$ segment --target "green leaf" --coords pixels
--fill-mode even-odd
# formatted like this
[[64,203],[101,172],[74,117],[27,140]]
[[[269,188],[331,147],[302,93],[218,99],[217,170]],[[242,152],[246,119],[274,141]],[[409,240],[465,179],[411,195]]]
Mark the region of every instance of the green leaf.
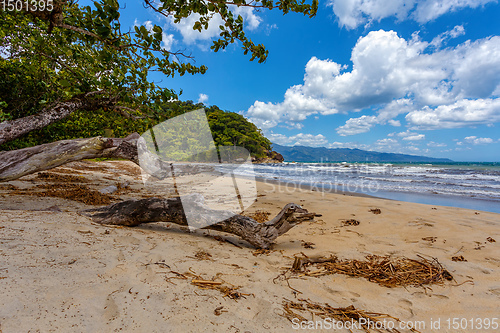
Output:
[[68,80],[64,79],[60,80],[60,82],[61,86],[66,87],[72,86],[71,85],[71,84]]

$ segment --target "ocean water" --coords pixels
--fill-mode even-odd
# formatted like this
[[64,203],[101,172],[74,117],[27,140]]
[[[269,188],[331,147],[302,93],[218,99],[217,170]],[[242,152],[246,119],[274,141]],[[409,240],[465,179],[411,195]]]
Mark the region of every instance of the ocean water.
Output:
[[378,197],[419,203],[466,208],[500,213],[500,163],[457,163],[435,164],[390,164],[368,163],[285,163],[281,164],[258,164],[251,167],[243,165],[237,169],[236,173],[243,176],[253,176],[265,180],[272,180],[292,184],[296,186],[312,186],[322,191],[331,192],[341,191],[362,193]]

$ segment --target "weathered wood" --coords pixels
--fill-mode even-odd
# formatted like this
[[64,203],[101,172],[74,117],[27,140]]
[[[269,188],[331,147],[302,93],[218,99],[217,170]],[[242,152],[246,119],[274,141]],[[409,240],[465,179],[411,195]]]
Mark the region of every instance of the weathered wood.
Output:
[[[147,173],[159,179],[163,179],[172,176],[172,163],[165,162],[156,155],[148,151],[144,142],[136,132],[125,138],[112,138],[96,137],[84,139],[63,140],[47,144],[10,151],[0,151],[0,182],[10,181],[32,173],[51,169],[67,163],[85,159],[102,158],[123,158],[138,164]],[[175,171],[177,176],[212,171],[213,167],[209,165],[190,163],[175,163]],[[141,161],[139,161],[139,155],[141,155]]]
[[11,151],[6,151],[0,152],[0,182],[13,180],[29,174],[50,169],[67,163],[84,159],[88,159],[105,157],[124,158],[132,161],[138,164],[137,149],[137,141],[140,136],[136,132],[125,138],[109,138],[97,137],[85,139],[64,140],[32,147]]
[[[169,222],[185,226],[194,226],[188,224],[184,209],[189,209],[191,213],[195,211],[199,220],[195,219],[205,228],[230,233],[238,236],[257,248],[269,248],[275,239],[303,221],[313,219],[315,214],[307,211],[298,205],[290,203],[285,206],[276,217],[269,221],[260,224],[250,217],[239,215],[226,211],[213,210],[204,205],[202,196],[198,194],[192,194],[188,196],[163,199],[164,198],[150,198],[138,200],[129,200],[96,209],[84,210],[81,214],[91,217],[93,221],[101,224],[131,226],[136,226],[143,223],[158,222]],[[221,221],[211,225],[212,221]]]

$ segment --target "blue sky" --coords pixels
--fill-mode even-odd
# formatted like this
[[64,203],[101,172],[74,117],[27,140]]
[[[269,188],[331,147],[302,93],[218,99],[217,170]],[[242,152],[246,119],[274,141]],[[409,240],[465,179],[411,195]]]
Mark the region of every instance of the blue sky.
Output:
[[241,45],[232,45],[225,51],[214,53],[208,49],[217,34],[217,16],[207,31],[200,34],[192,29],[195,18],[191,16],[178,25],[143,8],[140,1],[128,1],[121,19],[123,26],[138,24],[156,24],[164,28],[164,46],[172,51],[184,50],[194,56],[197,64],[207,64],[208,72],[204,75],[167,77],[151,76],[163,86],[184,91],[180,99],[198,101],[242,114],[260,127],[271,141],[278,144],[352,148],[450,158],[457,161],[500,161],[500,6],[496,0],[386,0],[330,0],[321,2],[317,16],[311,19],[297,14],[282,15],[279,11],[256,11],[249,8],[237,9],[245,21],[249,37],[256,43],[263,43],[270,52],[266,63],[251,62],[241,51]]

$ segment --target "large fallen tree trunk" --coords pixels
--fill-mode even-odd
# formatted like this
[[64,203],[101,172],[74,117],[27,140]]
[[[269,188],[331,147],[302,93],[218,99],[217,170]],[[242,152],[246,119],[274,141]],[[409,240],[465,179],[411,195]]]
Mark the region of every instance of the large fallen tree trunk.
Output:
[[125,138],[109,138],[97,137],[85,139],[64,140],[32,147],[17,150],[0,152],[0,182],[13,180],[29,174],[54,168],[70,162],[86,159],[99,158],[105,157],[110,158],[124,158],[132,161],[138,164],[137,141],[140,136],[136,132]]
[[[276,217],[267,222],[259,223],[249,217],[235,214],[229,211],[213,210],[204,205],[202,196],[198,194],[193,194],[188,196],[163,199],[159,198],[152,198],[137,200],[130,200],[95,209],[86,210],[81,213],[92,218],[95,223],[113,225],[136,226],[143,223],[158,222],[170,222],[181,225],[193,227],[198,226],[188,224],[185,213],[185,208],[196,213],[196,222],[205,229],[221,231],[236,235],[258,248],[268,249],[275,239],[303,221],[313,219],[315,214],[309,212],[298,205],[291,203],[287,204]],[[220,220],[215,222],[214,218]]]
[[[0,152],[0,182],[10,181],[34,173],[51,169],[68,163],[85,159],[104,158],[124,158],[137,164],[147,173],[159,179],[163,179],[172,175],[172,164],[161,160],[158,156],[148,151],[143,140],[141,144],[139,133],[134,133],[124,138],[111,138],[97,137],[82,139],[64,140],[17,150]],[[192,163],[178,163],[176,167],[176,175],[190,174],[208,171],[214,169],[210,166]],[[139,149],[142,153],[142,163],[139,163]]]

